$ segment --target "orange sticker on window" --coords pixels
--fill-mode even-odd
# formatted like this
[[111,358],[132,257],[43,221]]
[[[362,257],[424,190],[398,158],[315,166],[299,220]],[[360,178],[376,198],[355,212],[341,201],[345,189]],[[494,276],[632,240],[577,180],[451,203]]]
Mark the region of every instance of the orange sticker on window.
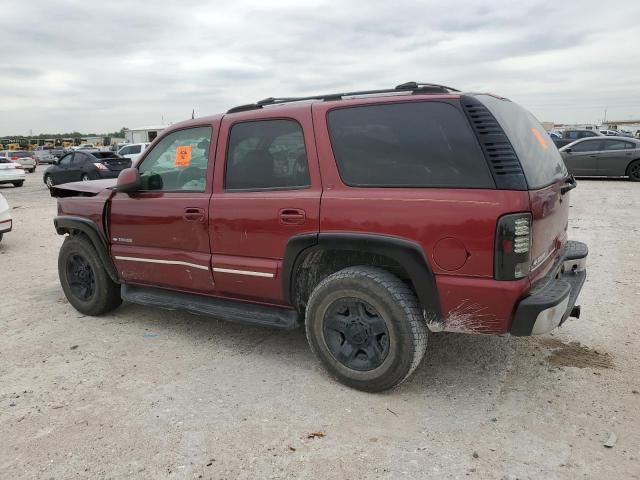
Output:
[[181,167],[188,167],[190,164],[192,147],[189,145],[185,146],[178,146],[176,150],[176,155],[175,162],[176,166]]
[[533,127],[531,130],[537,140],[543,148],[543,149],[547,149],[549,147],[548,146],[543,135],[539,132],[537,128]]

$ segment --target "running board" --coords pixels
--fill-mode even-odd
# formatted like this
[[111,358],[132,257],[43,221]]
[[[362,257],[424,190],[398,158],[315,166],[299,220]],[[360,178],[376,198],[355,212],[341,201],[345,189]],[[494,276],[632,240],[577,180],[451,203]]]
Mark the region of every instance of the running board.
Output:
[[121,295],[123,300],[140,305],[153,306],[171,310],[183,310],[194,314],[210,316],[221,320],[286,329],[293,329],[300,325],[298,314],[295,310],[220,299],[206,296],[183,293],[158,288],[121,284]]

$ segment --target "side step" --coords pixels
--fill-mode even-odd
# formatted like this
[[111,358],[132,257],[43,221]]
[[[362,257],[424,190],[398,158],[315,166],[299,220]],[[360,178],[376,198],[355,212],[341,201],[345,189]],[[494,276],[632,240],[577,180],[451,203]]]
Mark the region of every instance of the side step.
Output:
[[221,320],[287,329],[292,329],[300,326],[299,315],[295,310],[220,299],[198,295],[183,293],[157,288],[123,284],[120,289],[123,300],[132,303],[163,308],[173,310],[183,310],[196,314],[214,317]]

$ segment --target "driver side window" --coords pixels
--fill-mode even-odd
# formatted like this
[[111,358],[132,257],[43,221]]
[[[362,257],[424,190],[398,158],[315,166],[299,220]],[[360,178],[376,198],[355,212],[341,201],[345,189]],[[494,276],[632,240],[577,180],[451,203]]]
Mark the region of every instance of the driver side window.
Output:
[[143,191],[181,191],[204,192],[206,188],[206,180],[210,143],[212,132],[212,127],[198,127],[180,130],[172,133],[163,138],[148,154],[139,168]]
[[62,157],[58,163],[59,166],[68,167],[70,164],[73,153],[70,153]]

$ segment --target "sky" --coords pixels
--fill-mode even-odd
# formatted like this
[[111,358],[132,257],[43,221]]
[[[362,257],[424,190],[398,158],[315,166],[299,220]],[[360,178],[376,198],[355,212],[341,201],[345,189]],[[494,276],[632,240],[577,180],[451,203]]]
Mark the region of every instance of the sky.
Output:
[[391,87],[409,81],[445,84],[465,91],[497,93],[523,105],[541,120],[568,123],[596,123],[606,119],[640,119],[640,2],[620,0],[609,5],[599,1],[464,1],[460,2],[387,0],[349,1],[219,0],[206,2],[187,0],[124,1],[2,0],[0,50],[4,59],[0,71],[0,136],[78,131],[100,133],[141,126],[165,124],[197,116],[213,114],[271,96],[294,96]]

